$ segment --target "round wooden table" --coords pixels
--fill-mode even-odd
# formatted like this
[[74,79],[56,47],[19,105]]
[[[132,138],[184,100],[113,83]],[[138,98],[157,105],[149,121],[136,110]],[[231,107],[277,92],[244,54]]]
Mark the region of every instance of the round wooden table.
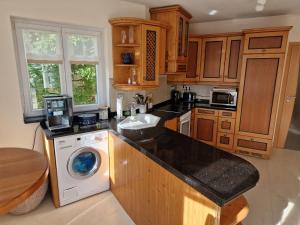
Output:
[[46,157],[40,153],[32,150],[19,148],[0,148],[0,214],[6,214],[28,198],[44,183],[48,176],[48,163]]

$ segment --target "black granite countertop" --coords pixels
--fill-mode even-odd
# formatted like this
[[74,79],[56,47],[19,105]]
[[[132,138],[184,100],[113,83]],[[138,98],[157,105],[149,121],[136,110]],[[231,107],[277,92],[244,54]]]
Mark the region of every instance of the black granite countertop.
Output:
[[112,131],[122,139],[147,156],[183,181],[191,186],[218,205],[222,206],[231,200],[242,194],[255,186],[259,179],[259,172],[251,163],[233,154],[223,151],[211,146],[179,133],[160,126],[139,130],[123,130],[118,128],[116,120],[112,120],[110,125]]

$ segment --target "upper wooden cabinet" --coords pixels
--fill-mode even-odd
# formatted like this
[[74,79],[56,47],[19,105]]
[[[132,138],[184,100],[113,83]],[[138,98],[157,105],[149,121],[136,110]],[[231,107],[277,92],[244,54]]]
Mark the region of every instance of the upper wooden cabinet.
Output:
[[166,73],[187,73],[187,66],[188,44],[189,20],[193,17],[188,12],[179,5],[174,5],[172,6],[152,8],[149,10],[151,15],[151,19],[160,21],[168,25],[167,39],[166,46],[166,70],[165,68]]
[[287,26],[285,27],[264,28],[256,29],[252,29],[242,30],[245,34],[244,54],[259,53],[285,53],[287,44],[288,36],[288,34],[289,30],[293,27]]
[[233,83],[238,82],[240,81],[241,63],[242,58],[243,36],[232,36],[227,38],[227,46],[225,62],[224,73],[224,82],[229,83]]
[[[161,41],[161,37],[164,35],[167,26],[158,21],[146,20],[135,18],[115,18],[110,20],[112,27],[113,55],[113,84],[117,89],[132,90],[157,87],[159,84],[160,62],[161,55],[165,52],[164,45]],[[129,84],[128,80],[131,80],[131,84]]]
[[200,72],[201,57],[201,53],[202,39],[198,38],[189,38],[188,51],[187,73],[168,74],[167,78],[168,82],[179,83],[195,83],[199,82]]
[[201,66],[200,81],[222,81],[223,79],[224,71],[224,67],[226,48],[226,42],[227,38],[225,37],[215,37],[211,38],[203,38],[202,51],[201,62]]

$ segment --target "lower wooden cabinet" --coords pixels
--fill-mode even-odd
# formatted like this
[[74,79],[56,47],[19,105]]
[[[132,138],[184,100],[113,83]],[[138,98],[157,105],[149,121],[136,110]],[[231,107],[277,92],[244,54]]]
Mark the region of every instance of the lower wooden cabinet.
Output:
[[219,224],[221,211],[221,208],[194,189],[147,157],[112,133],[109,133],[110,174],[111,190],[136,225],[203,225],[201,224],[212,225]]
[[233,134],[225,133],[218,132],[217,135],[217,147],[218,147],[225,150],[232,151],[233,151],[233,148],[234,138]]
[[176,116],[176,118],[169,120],[165,121],[164,125],[165,127],[174,131],[175,131],[179,130],[177,129],[178,125],[178,121],[177,123],[178,118]]
[[269,158],[270,153],[272,145],[272,140],[260,138],[237,135],[236,135],[234,143],[234,147],[238,153],[250,155],[262,158]]
[[194,128],[194,138],[201,141],[211,145],[216,145],[217,126],[218,122],[218,117],[217,117],[210,115],[197,114],[195,115]]

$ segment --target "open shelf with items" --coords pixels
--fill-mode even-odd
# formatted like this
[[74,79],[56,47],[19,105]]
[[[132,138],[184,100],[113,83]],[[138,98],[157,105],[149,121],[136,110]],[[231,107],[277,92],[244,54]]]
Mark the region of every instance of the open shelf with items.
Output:
[[137,18],[115,18],[110,20],[112,27],[113,57],[113,84],[117,89],[134,90],[155,87],[159,85],[158,81],[161,51],[165,52],[165,50],[161,44],[161,34],[166,31],[166,26],[160,22],[156,21],[139,19]]

